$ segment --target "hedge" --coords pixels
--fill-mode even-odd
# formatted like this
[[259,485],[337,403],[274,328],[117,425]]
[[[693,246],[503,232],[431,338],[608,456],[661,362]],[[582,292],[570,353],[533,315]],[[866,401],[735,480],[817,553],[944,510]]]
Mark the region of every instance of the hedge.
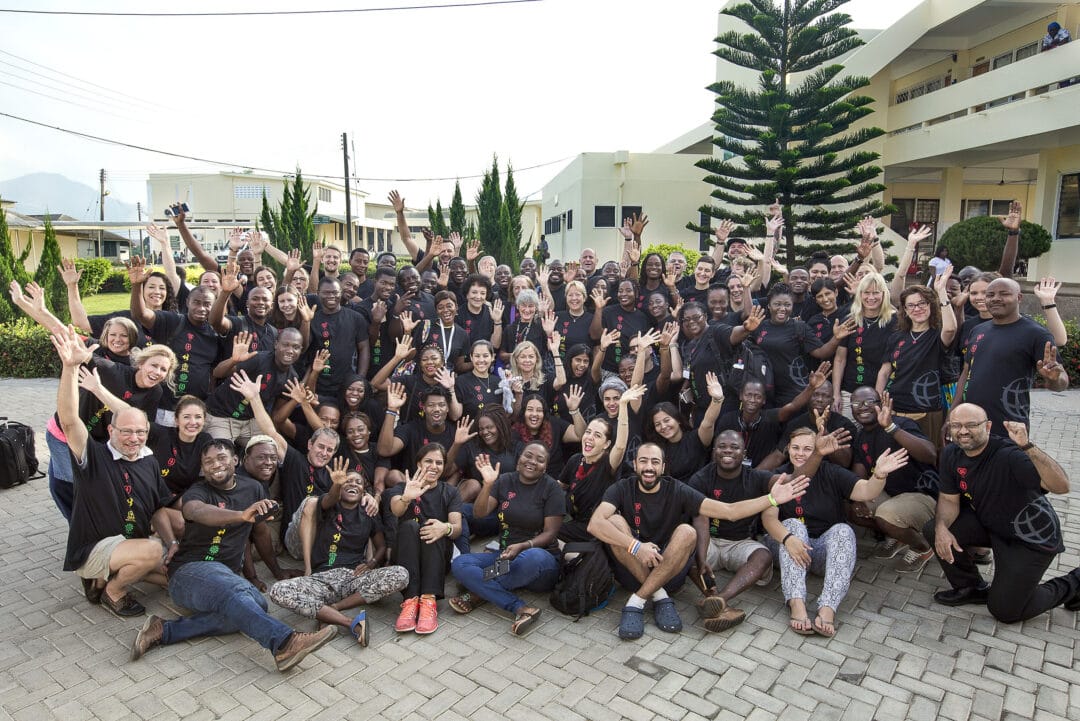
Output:
[[82,297],[90,296],[100,292],[104,283],[113,271],[113,265],[109,260],[101,258],[94,258],[88,259],[78,258],[74,260],[76,268],[80,270],[82,275],[79,284],[79,290]]
[[61,363],[57,354],[51,343],[48,331],[28,318],[20,318],[12,323],[0,324],[0,377],[30,378],[59,377],[61,369]]
[[698,250],[679,245],[671,244],[652,244],[642,250],[640,259],[643,263],[645,257],[650,253],[657,253],[663,257],[666,265],[668,256],[674,252],[680,252],[686,257],[687,265],[683,275],[688,275],[692,274],[697,264],[698,259],[702,256],[702,252]]
[[[1080,325],[1076,320],[1066,319],[1064,323],[1067,334],[1066,343],[1058,347],[1058,351],[1065,370],[1069,377],[1071,388],[1080,387]],[[1035,315],[1034,320],[1045,326],[1046,322],[1045,317]],[[1036,376],[1037,381],[1042,385],[1042,376]]]
[[[971,265],[984,270],[996,270],[1000,264],[1006,241],[1007,231],[998,218],[989,216],[979,216],[955,223],[942,234],[939,244],[948,249],[949,259],[957,269]],[[1051,234],[1040,225],[1021,220],[1017,259],[1026,259],[1039,256],[1051,249]]]

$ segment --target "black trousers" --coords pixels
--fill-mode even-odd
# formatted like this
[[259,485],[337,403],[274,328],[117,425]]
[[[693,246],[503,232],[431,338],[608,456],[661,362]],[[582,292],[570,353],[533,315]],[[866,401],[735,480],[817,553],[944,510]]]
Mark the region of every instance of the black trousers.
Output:
[[416,520],[398,522],[396,542],[394,549],[395,563],[402,566],[408,571],[409,581],[402,595],[406,599],[422,595],[443,596],[446,574],[451,551],[451,546],[448,538],[442,537],[430,544],[423,541],[419,536],[420,526]]
[[[992,547],[994,556],[995,570],[994,582],[990,585],[987,608],[996,619],[1005,623],[1015,623],[1035,617],[1065,602],[1080,590],[1080,569],[1042,583],[1042,577],[1056,554],[1036,550],[1020,542],[990,533],[978,520],[971,508],[961,507],[960,514],[949,528],[964,552],[954,552],[954,563],[950,564],[937,557],[948,582],[956,589],[980,586],[984,581],[968,550],[971,547]],[[923,533],[932,547],[935,543],[935,519],[924,525]]]

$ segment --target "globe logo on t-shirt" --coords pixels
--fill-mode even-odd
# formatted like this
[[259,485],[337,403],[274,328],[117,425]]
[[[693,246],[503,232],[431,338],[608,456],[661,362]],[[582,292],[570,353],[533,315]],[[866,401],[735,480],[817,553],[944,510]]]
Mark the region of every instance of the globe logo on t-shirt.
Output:
[[1031,501],[1017,514],[1012,523],[1017,539],[1028,544],[1048,550],[1056,550],[1060,537],[1060,524],[1057,516],[1046,497],[1040,496]]
[[939,476],[935,469],[927,469],[924,470],[916,480],[915,487],[918,492],[925,493],[931,493],[937,491],[939,484]]
[[935,405],[934,400],[940,393],[940,380],[938,374],[933,371],[927,371],[915,381],[912,385],[911,395],[916,406],[921,409],[932,409]]
[[807,387],[809,380],[809,371],[803,358],[801,356],[795,358],[791,363],[789,367],[789,377],[794,384],[799,387]]
[[1028,418],[1029,404],[1028,395],[1031,385],[1030,378],[1022,377],[1014,380],[1003,387],[1001,397],[1001,402],[1007,418],[1019,420]]

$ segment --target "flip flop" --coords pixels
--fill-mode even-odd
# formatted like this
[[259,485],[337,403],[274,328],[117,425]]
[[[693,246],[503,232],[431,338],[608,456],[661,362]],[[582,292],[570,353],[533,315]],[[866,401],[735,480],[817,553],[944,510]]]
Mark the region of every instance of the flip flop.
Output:
[[532,628],[538,618],[541,614],[541,609],[537,608],[531,611],[522,610],[518,614],[511,627],[511,631],[514,635],[523,636]]
[[[812,626],[813,630],[812,633],[828,638],[835,637],[837,625],[834,620],[830,621],[826,621],[818,614],[815,619]],[[831,627],[832,631],[828,632],[825,628],[825,626]],[[821,625],[819,627],[819,621]]]
[[470,613],[476,608],[486,602],[483,598],[469,592],[465,592],[449,599],[448,604],[457,614],[466,614]]
[[[801,619],[791,618],[789,620],[789,629],[797,634],[807,636],[814,635],[815,631],[813,629],[811,621],[807,616]],[[810,625],[810,628],[799,628],[794,624],[806,625]]]
[[366,610],[361,610],[354,618],[350,626],[350,630],[357,642],[362,647],[368,647],[368,637],[366,617]]

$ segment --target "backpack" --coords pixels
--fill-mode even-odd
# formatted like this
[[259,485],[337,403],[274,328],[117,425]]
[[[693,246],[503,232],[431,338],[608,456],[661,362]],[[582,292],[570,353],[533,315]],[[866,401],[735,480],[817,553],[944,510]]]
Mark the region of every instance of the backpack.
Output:
[[33,479],[44,477],[45,473],[39,473],[34,444],[33,431],[29,426],[0,417],[0,488],[9,488]]
[[[725,392],[732,391],[737,395],[747,379],[754,379],[759,381],[764,385],[767,398],[772,399],[775,385],[774,375],[771,362],[766,354],[760,347],[748,340],[744,340],[739,346],[733,349],[730,362],[725,364],[719,380],[725,388]],[[711,348],[718,358],[724,357],[718,349]]]
[[575,621],[588,614],[605,606],[615,591],[615,580],[605,552],[598,542],[566,543],[563,553],[579,553],[577,557],[563,563],[560,579],[554,588],[549,599],[551,606],[562,613],[575,617]]

